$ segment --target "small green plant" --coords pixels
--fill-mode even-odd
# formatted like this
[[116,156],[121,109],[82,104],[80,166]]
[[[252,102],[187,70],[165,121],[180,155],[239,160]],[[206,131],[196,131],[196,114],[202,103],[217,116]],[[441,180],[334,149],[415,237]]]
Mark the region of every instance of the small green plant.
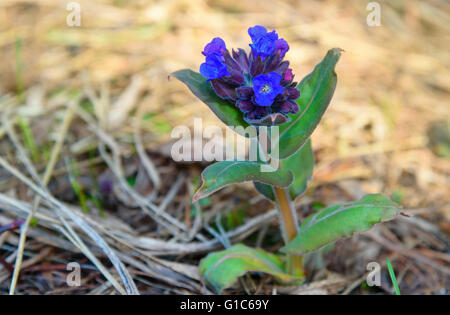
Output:
[[18,124],[21,130],[26,148],[28,149],[31,155],[33,161],[37,163],[41,160],[41,156],[38,148],[35,141],[31,128],[27,119],[22,116],[19,116]]
[[396,278],[394,270],[390,261],[388,257],[386,260],[386,261],[388,268],[389,273],[396,295],[401,295],[398,284]]
[[242,48],[229,53],[222,38],[215,38],[204,48],[205,62],[200,67],[200,73],[189,70],[181,70],[171,74],[187,85],[194,95],[202,101],[227,125],[246,137],[251,137],[252,132],[241,132],[250,128],[255,129],[257,154],[254,160],[227,160],[217,162],[207,167],[202,173],[202,184],[193,197],[194,202],[202,199],[229,184],[251,181],[258,192],[276,204],[279,211],[279,222],[285,246],[280,249],[286,256],[268,253],[261,249],[253,249],[239,243],[220,252],[212,253],[202,260],[199,267],[200,273],[206,282],[219,292],[235,283],[239,277],[249,272],[263,272],[271,275],[284,284],[301,283],[304,279],[302,255],[319,249],[338,240],[369,229],[377,223],[392,219],[400,213],[397,205],[381,194],[367,195],[358,201],[326,207],[320,207],[300,224],[292,201],[305,192],[308,180],[312,177],[314,160],[310,137],[331,101],[338,79],[334,70],[343,50],[337,48],[331,49],[313,71],[297,84],[288,62],[283,59],[290,46],[275,31],[269,32],[262,26],[256,26],[249,29],[251,53],[247,54]]

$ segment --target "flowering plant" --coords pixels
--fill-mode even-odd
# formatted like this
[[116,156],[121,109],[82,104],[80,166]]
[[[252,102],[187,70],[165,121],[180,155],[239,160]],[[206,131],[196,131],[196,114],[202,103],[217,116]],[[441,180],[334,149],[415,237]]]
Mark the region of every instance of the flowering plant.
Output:
[[[374,224],[392,219],[400,213],[397,205],[381,194],[367,195],[359,201],[331,206],[319,211],[299,222],[293,201],[305,192],[308,180],[312,177],[314,160],[310,137],[331,101],[337,82],[337,77],[334,69],[340,57],[342,50],[338,48],[331,49],[313,71],[296,84],[289,62],[283,59],[289,49],[289,44],[274,31],[268,32],[265,27],[257,25],[248,29],[251,41],[249,54],[243,49],[228,51],[224,41],[217,37],[206,45],[202,53],[206,61],[200,65],[200,73],[189,70],[181,70],[171,74],[181,81],[228,126],[253,127],[258,135],[264,134],[266,139],[270,136],[271,151],[266,150],[259,136],[258,157],[256,161],[242,160],[229,160],[217,162],[207,167],[202,173],[202,184],[193,197],[193,202],[204,198],[228,184],[251,181],[259,193],[276,204],[279,211],[280,226],[285,246],[280,249],[286,254],[285,258],[240,244],[232,246],[222,251],[210,254],[200,262],[200,272],[206,283],[219,291],[234,284],[239,277],[248,272],[262,272],[270,274],[282,283],[298,283],[304,281],[304,275],[302,255],[316,250],[339,239],[371,228]],[[249,133],[243,132],[243,136],[250,137]]]

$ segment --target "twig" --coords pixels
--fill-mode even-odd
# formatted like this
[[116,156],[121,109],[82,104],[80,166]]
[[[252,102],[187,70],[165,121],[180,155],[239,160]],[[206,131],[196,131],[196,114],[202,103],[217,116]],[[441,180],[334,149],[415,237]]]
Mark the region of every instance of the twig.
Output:
[[[177,243],[166,242],[162,240],[146,237],[139,237],[131,236],[127,234],[118,232],[116,235],[121,237],[138,248],[150,250],[149,254],[154,255],[174,255],[198,253],[210,251],[215,248],[221,243],[216,239],[209,240],[205,242]],[[243,239],[256,230],[263,224],[267,224],[277,217],[277,210],[272,209],[272,210],[251,219],[244,224],[233,230],[227,232],[224,236],[231,240],[235,241]]]

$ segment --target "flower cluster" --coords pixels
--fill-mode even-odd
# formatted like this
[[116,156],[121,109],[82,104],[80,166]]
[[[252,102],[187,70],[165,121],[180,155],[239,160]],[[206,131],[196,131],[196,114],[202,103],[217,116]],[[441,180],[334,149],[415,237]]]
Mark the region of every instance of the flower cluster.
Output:
[[272,119],[273,124],[276,116],[279,122],[286,122],[288,118],[286,114],[296,114],[299,109],[295,101],[301,94],[296,87],[297,83],[293,81],[294,76],[288,62],[283,59],[290,46],[284,39],[278,38],[278,34],[274,31],[270,32],[263,26],[255,26],[248,29],[251,40],[251,51],[248,55],[244,49],[232,50],[231,54],[227,49],[224,41],[220,38],[215,38],[206,45],[202,53],[206,58],[205,62],[200,66],[200,73],[210,82],[213,89],[218,96],[229,101],[234,104],[244,113],[244,117],[249,123],[257,125],[269,121],[268,117]]

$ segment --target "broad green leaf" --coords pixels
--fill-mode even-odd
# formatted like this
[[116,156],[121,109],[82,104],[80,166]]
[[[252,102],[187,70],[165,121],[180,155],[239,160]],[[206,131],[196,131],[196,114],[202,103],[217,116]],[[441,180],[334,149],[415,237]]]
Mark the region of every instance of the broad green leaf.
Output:
[[321,62],[314,68],[313,72],[308,75],[300,82],[298,87],[301,93],[297,102],[300,108],[299,112],[294,115],[289,115],[292,121],[280,126],[279,135],[279,157],[276,158],[284,159],[292,155],[303,146],[318,124],[329,104],[333,95],[336,86],[337,78],[334,68],[340,57],[342,50],[338,48],[334,48],[329,51]]
[[[308,180],[312,177],[314,162],[314,158],[310,139],[308,139],[301,149],[291,156],[286,159],[280,160],[280,170],[288,170],[292,172],[294,176],[294,180],[288,188],[292,201],[306,190]],[[259,192],[269,199],[275,201],[273,191],[271,186],[261,183],[255,182],[254,185],[258,192]]]
[[[272,171],[261,171],[261,166],[264,164],[253,161],[234,161],[222,161],[214,163],[203,170],[202,175],[202,185],[193,197],[194,202],[207,196],[227,185],[235,183],[239,183],[249,181],[256,181],[284,188],[289,186],[293,180],[293,176],[290,171],[275,169],[270,169]],[[269,169],[269,166],[265,165],[268,169]]]
[[269,274],[273,276],[281,282],[286,284],[296,282],[301,279],[285,272],[283,263],[280,258],[273,254],[264,251],[260,249],[253,249],[241,244],[237,244],[226,250],[210,254],[200,261],[199,271],[205,281],[215,288],[219,292],[235,283],[239,277],[249,272],[261,272]]
[[[217,96],[211,86],[201,74],[188,69],[183,69],[170,74],[188,86],[191,92],[209,107],[220,120],[230,127],[242,126],[245,130],[249,125],[243,118],[243,116],[239,109],[231,104],[227,101]],[[248,137],[248,135],[238,131],[242,135]]]
[[303,223],[297,236],[289,243],[280,250],[289,254],[302,255],[308,252],[313,251],[339,239],[349,237],[354,233],[366,231],[371,228],[374,224],[390,220],[396,217],[401,212],[396,204],[383,195],[379,194],[371,194],[363,197],[360,201],[336,205],[328,207],[308,217]]

